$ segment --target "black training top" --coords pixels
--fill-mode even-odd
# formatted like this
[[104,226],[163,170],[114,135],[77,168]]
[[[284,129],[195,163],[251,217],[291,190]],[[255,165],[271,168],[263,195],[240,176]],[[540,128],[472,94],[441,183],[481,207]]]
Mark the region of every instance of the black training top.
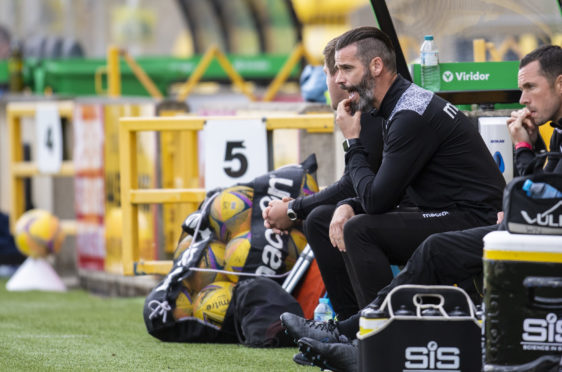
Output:
[[[346,166],[343,176],[338,181],[319,192],[312,195],[297,198],[293,203],[293,210],[296,212],[299,219],[304,219],[316,206],[327,204],[337,204],[339,201],[356,196],[354,188]],[[369,168],[373,174],[377,172],[382,160],[382,123],[383,119],[364,112],[361,116],[361,126],[360,139],[367,153],[366,160]]]
[[[559,158],[549,157],[546,165],[543,169],[544,161],[544,157],[539,158],[538,160],[537,155],[546,150],[544,143],[539,135],[539,138],[533,150],[523,147],[516,150],[515,157],[515,165],[520,175],[527,175],[545,172],[562,173],[562,162]],[[550,125],[554,128],[550,143],[550,152],[562,152],[562,118],[556,122],[552,121]]]
[[346,156],[346,164],[358,198],[342,202],[352,205],[356,213],[365,213],[375,214],[387,212],[396,206],[405,190],[412,202],[422,210],[438,210],[456,208],[467,208],[487,214],[501,210],[502,195],[505,181],[477,129],[466,116],[453,105],[436,95],[398,76],[387,92],[376,114],[384,119],[383,130],[383,160],[378,172],[373,172],[369,167],[364,146],[360,142],[352,145]]

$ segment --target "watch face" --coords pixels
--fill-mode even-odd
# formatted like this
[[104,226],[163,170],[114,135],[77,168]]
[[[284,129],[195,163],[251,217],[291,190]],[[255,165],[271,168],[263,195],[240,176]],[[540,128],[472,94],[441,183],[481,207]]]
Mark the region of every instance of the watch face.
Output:
[[297,219],[297,215],[296,214],[292,209],[288,209],[287,211],[287,215],[291,221],[292,219],[293,221]]
[[350,139],[345,139],[343,143],[343,147],[345,152],[347,152],[353,144],[357,143],[359,141],[357,138],[354,138]]

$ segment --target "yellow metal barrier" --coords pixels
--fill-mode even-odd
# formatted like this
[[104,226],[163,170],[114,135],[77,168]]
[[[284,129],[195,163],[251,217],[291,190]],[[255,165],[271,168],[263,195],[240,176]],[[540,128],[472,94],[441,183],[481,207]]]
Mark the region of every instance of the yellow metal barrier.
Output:
[[236,86],[252,101],[256,101],[256,97],[254,95],[248,88],[245,82],[225,56],[216,45],[209,47],[188,80],[184,84],[178,94],[177,100],[182,102],[186,100],[188,96],[196,85],[201,79],[206,71],[209,67],[215,57],[223,69],[227,74],[235,86]]
[[120,64],[119,66],[120,57],[123,57],[125,61],[129,66],[135,76],[151,96],[157,99],[161,99],[163,96],[154,83],[138,63],[130,55],[127,51],[120,49],[115,46],[109,46],[107,52],[107,65],[96,71],[95,80],[96,90],[99,93],[103,93],[103,89],[101,83],[101,76],[103,73],[107,73],[108,84],[108,88],[107,92],[110,97],[117,97],[121,96],[121,85]]
[[295,48],[279,72],[274,79],[270,84],[263,98],[263,101],[271,101],[275,96],[283,84],[289,76],[292,69],[294,68],[301,58],[305,58],[309,64],[315,65],[319,64],[315,59],[306,49],[302,43],[299,43]]
[[128,52],[123,50],[119,53],[125,60],[137,78],[153,98],[159,99],[163,98],[162,94],[153,82],[142,68],[132,57]]
[[[139,81],[153,98],[162,99],[162,94],[146,73],[126,51],[119,49],[114,45],[107,48],[107,65],[97,69],[95,75],[95,84],[98,94],[106,93],[111,97],[117,97],[121,95],[121,79],[119,61],[120,57],[123,57]],[[238,89],[252,101],[256,101],[257,99],[244,80],[232,65],[226,56],[215,44],[208,48],[190,77],[181,87],[177,97],[177,101],[184,102],[208,69],[213,59],[217,60],[232,82]],[[306,49],[303,44],[299,43],[295,47],[285,63],[268,87],[262,101],[271,101],[288,78],[292,70],[303,57],[309,64],[318,65],[319,63]],[[106,92],[102,86],[102,74],[107,74],[108,88]]]
[[[7,118],[8,132],[10,147],[10,169],[11,209],[11,230],[14,231],[15,225],[15,221],[25,212],[24,207],[24,179],[38,175],[42,175],[34,161],[24,161],[23,157],[21,127],[22,118],[36,116],[37,103],[9,103],[7,106]],[[57,106],[60,117],[72,120],[74,106],[72,102],[65,101],[53,102]],[[60,171],[49,175],[56,177],[70,177],[74,176],[74,166],[72,161],[63,161]],[[71,235],[76,234],[76,222],[73,220],[62,220],[61,222],[64,233]]]
[[[193,131],[185,132],[160,132],[161,159],[161,188],[199,188],[198,158],[190,158],[191,154],[190,149],[197,145],[197,132]],[[163,247],[164,252],[172,254],[177,246],[177,228],[186,216],[191,213],[197,208],[197,204],[193,203],[192,204],[166,205],[162,206]],[[175,101],[162,101],[157,105],[156,116],[176,116],[189,114],[189,106],[183,102]]]
[[[121,118],[119,141],[121,180],[121,204],[123,215],[122,253],[123,271],[125,275],[153,274],[167,274],[172,266],[172,261],[139,261],[139,254],[138,243],[139,239],[138,210],[140,204],[191,203],[199,203],[205,198],[205,190],[200,188],[166,189],[138,189],[138,176],[136,152],[137,133],[145,131],[169,131],[173,132],[184,131],[194,133],[203,129],[206,121],[220,118],[222,120],[234,119],[238,120],[242,117],[200,117],[177,116],[171,117]],[[333,132],[334,114],[311,114],[309,115],[297,115],[277,116],[265,119],[266,130],[287,129],[305,129],[310,132]],[[198,159],[198,149],[195,143],[190,149],[190,159]]]

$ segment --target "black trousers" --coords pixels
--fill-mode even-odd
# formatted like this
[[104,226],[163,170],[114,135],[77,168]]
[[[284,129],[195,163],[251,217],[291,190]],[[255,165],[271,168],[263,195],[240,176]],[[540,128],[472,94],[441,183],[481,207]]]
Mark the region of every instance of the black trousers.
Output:
[[336,205],[321,205],[313,210],[307,217],[304,222],[304,231],[310,246],[313,251],[334,310],[338,316],[338,319],[342,320],[357,313],[360,308],[354,293],[351,280],[346,267],[347,255],[342,253],[336,248],[332,246],[329,237],[329,227]]
[[491,212],[487,219],[482,219],[481,214],[468,210],[456,210],[425,212],[397,209],[387,213],[376,215],[358,215],[349,220],[344,226],[344,238],[350,266],[349,270],[354,272],[357,277],[358,281],[353,284],[359,307],[363,308],[377,296],[378,292],[390,283],[393,277],[390,265],[405,265],[418,246],[429,236],[436,233],[466,229],[489,224],[495,222],[496,214]]
[[402,271],[392,280],[390,284],[379,291],[375,303],[381,304],[386,296],[394,287],[405,284],[436,285],[456,285],[462,288],[469,294],[476,304],[480,303],[483,267],[482,268],[483,245],[483,237],[489,233],[498,230],[499,225],[490,225],[459,231],[453,231],[432,235],[426,239],[414,253]]
[[347,253],[342,253],[331,245],[329,238],[329,226],[335,207],[334,205],[324,205],[316,208],[309,214],[304,223],[305,233],[317,260],[325,286],[335,311],[342,320],[352,315],[372,301],[380,290],[390,283],[393,277],[390,264],[405,265],[409,258],[420,243],[431,234],[440,232],[465,229],[495,222],[496,216],[493,212],[485,215],[467,210],[421,212],[416,209],[397,209],[387,213],[378,215],[358,215],[349,220],[344,227],[344,236]]
[[[405,284],[436,285],[457,285],[467,291],[477,304],[480,296],[483,268],[482,264],[483,248],[483,237],[489,233],[498,230],[499,225],[490,225],[465,230],[440,233],[429,236],[415,251],[401,272],[389,284],[379,291],[377,296],[373,303],[380,306],[389,292],[397,286]],[[339,323],[340,331],[352,338],[359,329],[359,312],[344,322]]]

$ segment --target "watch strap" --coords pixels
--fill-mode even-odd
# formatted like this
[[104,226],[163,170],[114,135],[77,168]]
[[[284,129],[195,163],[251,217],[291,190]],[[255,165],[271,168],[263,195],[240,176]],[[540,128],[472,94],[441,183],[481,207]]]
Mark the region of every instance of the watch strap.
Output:
[[349,139],[345,139],[343,142],[343,148],[345,152],[349,151],[350,147],[360,142],[360,139],[358,138],[353,138]]

